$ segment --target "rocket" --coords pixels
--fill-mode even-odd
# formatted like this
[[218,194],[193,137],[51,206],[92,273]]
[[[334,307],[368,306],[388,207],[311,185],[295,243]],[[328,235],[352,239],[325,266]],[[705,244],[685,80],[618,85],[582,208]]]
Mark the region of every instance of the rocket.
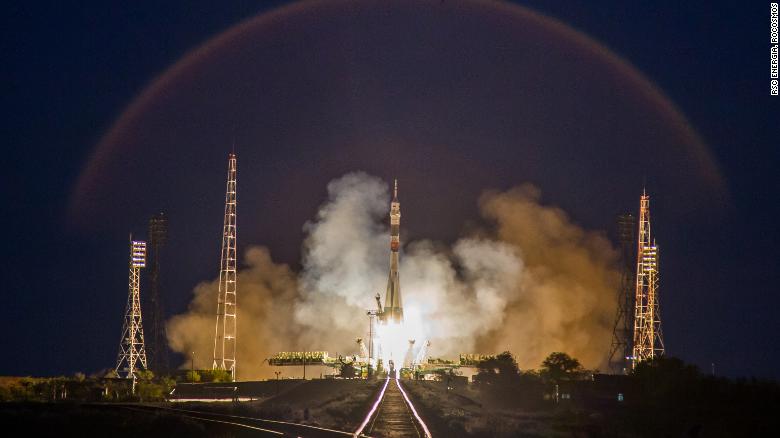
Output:
[[390,229],[391,233],[390,246],[390,268],[384,307],[380,315],[380,319],[386,323],[403,323],[403,311],[400,287],[399,271],[400,227],[400,203],[398,200],[398,185],[396,179],[394,183],[393,197],[390,208]]

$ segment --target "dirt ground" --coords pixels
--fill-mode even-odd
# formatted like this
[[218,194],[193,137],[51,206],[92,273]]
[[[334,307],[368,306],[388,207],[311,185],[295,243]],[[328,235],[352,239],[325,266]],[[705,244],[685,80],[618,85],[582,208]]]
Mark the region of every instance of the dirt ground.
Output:
[[408,381],[403,383],[434,436],[508,437],[572,437],[571,430],[561,426],[552,411],[541,409],[525,409],[502,405],[490,394],[484,393],[472,385],[448,390],[444,382],[418,381]]
[[279,394],[262,400],[237,403],[177,403],[177,408],[193,409],[301,423],[351,432],[356,429],[368,411],[370,404],[381,388],[381,381],[327,379],[306,380],[283,388]]

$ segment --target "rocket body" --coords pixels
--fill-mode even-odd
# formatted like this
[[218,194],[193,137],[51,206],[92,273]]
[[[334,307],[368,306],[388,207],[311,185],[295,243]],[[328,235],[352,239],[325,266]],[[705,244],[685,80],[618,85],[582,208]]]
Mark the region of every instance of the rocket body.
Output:
[[390,268],[384,307],[381,316],[381,320],[386,323],[399,323],[403,322],[403,309],[400,289],[399,268],[400,232],[400,203],[397,196],[397,180],[394,186],[394,194],[390,210],[390,227],[391,231],[390,248]]

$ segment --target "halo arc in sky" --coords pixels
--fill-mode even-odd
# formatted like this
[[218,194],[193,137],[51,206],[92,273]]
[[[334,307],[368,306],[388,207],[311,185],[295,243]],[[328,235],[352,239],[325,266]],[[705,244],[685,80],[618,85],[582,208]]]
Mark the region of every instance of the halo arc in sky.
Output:
[[[236,131],[243,183],[266,188],[275,195],[260,195],[251,209],[260,215],[264,205],[283,205],[284,201],[316,186],[316,195],[293,215],[303,222],[320,200],[328,180],[352,170],[366,170],[389,178],[399,174],[403,187],[429,185],[419,193],[442,209],[463,197],[472,206],[481,189],[532,181],[569,209],[583,206],[578,200],[602,210],[637,193],[643,175],[660,191],[688,187],[670,198],[672,205],[693,211],[708,200],[724,198],[728,188],[711,153],[690,123],[669,99],[632,65],[586,35],[558,21],[522,7],[499,2],[400,2],[315,1],[295,3],[245,20],[193,49],[155,79],[132,101],[98,143],[72,191],[70,213],[77,223],[88,219],[84,212],[109,203],[123,213],[140,206],[144,213],[162,207],[175,209],[175,195],[203,188],[205,198],[186,207],[200,211],[220,189],[209,190],[203,181],[222,174],[222,161]],[[452,183],[453,167],[458,168],[461,182]],[[601,205],[597,198],[608,191],[613,194]],[[130,189],[128,181],[145,181]]]

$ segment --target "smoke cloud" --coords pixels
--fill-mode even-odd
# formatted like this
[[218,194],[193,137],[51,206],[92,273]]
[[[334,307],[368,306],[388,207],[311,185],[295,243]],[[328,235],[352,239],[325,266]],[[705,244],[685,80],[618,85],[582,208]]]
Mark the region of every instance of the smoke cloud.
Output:
[[368,326],[366,310],[375,307],[373,295],[384,288],[387,278],[389,254],[389,234],[382,220],[389,212],[389,199],[387,187],[381,180],[363,173],[350,173],[328,184],[329,200],[320,208],[316,220],[303,225],[307,235],[303,247],[303,267],[299,300],[294,317],[297,322],[306,328],[304,343],[309,348],[314,348],[324,340],[323,333],[329,338],[327,344],[340,351],[350,355],[354,350],[356,337],[361,337]]
[[616,306],[615,293],[619,283],[619,272],[615,269],[618,253],[602,234],[586,231],[574,224],[561,209],[540,204],[540,191],[532,185],[527,184],[504,193],[487,193],[479,203],[485,217],[496,222],[496,239],[520,249],[526,270],[516,285],[512,299],[505,310],[505,325],[489,338],[482,336],[483,346],[493,345],[494,349],[509,349],[517,354],[519,363],[527,367],[537,367],[547,354],[553,351],[564,351],[578,358],[587,367],[604,367],[606,360],[605,354],[609,347]]
[[[617,252],[602,234],[585,230],[574,224],[562,210],[541,204],[540,190],[527,184],[506,192],[487,192],[478,201],[487,224],[475,234],[460,238],[450,246],[425,240],[409,242],[402,248],[400,274],[406,325],[412,329],[418,343],[431,340],[430,355],[455,358],[460,353],[493,353],[510,349],[524,368],[535,368],[551,351],[566,351],[589,367],[603,367],[610,341],[619,276],[616,267]],[[313,220],[303,226],[307,235],[302,248],[302,271],[296,274],[288,266],[274,263],[267,249],[253,246],[244,253],[244,265],[238,276],[238,367],[242,379],[271,377],[273,369],[262,362],[276,352],[300,349],[329,351],[331,355],[357,353],[356,337],[367,337],[368,325],[366,310],[377,307],[373,296],[379,292],[383,301],[389,263],[388,215],[390,198],[387,184],[378,178],[357,171],[330,182],[327,199]],[[213,347],[217,286],[217,280],[197,285],[188,312],[169,320],[168,333],[171,349],[188,355],[195,350],[196,367],[210,367]]]
[[[297,348],[298,327],[289,322],[298,296],[297,277],[288,266],[274,263],[267,248],[255,246],[246,250],[243,258],[245,267],[238,272],[237,350],[237,365],[241,378],[266,377],[273,375],[263,361],[277,352]],[[189,306],[187,313],[175,316],[167,322],[168,341],[172,350],[184,354],[187,360],[185,365],[189,366],[189,358],[194,351],[195,369],[211,369],[213,359],[218,283],[218,279],[201,283],[194,288],[194,297]]]

